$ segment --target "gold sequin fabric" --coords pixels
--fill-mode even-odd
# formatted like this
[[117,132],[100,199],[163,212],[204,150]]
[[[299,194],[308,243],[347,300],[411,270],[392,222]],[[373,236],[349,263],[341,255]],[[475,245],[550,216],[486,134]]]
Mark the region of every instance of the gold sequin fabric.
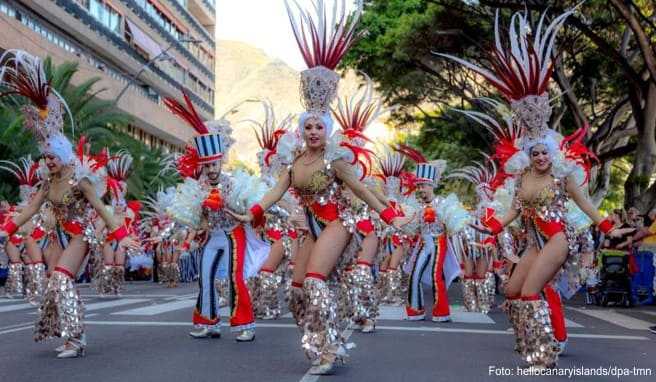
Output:
[[338,319],[336,294],[330,289],[325,281],[310,277],[304,280],[305,306],[305,315],[303,319],[303,327],[302,346],[307,357],[311,360],[318,360],[332,362],[339,360],[346,356],[342,336],[339,331],[338,326]]
[[378,279],[375,287],[377,291],[378,295],[378,301],[381,303],[389,303],[389,271],[381,271],[378,276]]
[[475,280],[468,278],[462,280],[463,305],[468,312],[477,312],[478,308],[476,292],[476,287]]
[[23,276],[24,270],[24,265],[21,263],[10,263],[8,269],[8,274],[7,279],[5,285],[5,292],[7,296],[12,297],[16,297],[24,295],[25,289]]
[[29,264],[26,266],[25,279],[25,296],[29,303],[35,306],[39,304],[47,287],[47,281],[45,263],[37,263],[35,264]]
[[95,280],[97,293],[104,296],[108,295],[112,295],[113,287],[113,266],[109,265],[103,265]]
[[362,264],[357,264],[351,272],[351,276],[349,292],[352,303],[352,321],[359,322],[370,319],[375,321],[378,315],[378,304],[376,292],[373,276],[369,266]]
[[478,308],[478,311],[484,314],[488,313],[490,309],[490,300],[489,295],[488,286],[485,279],[476,279],[475,282],[476,296]]
[[402,269],[398,268],[393,270],[388,269],[387,274],[388,279],[387,282],[387,303],[394,305],[401,305],[405,304],[406,297],[407,291],[407,281],[405,284],[403,278],[403,274]]
[[298,287],[290,286],[288,296],[288,307],[298,327],[303,331],[303,326],[305,314],[306,301],[305,297],[304,288]]
[[34,337],[35,341],[41,341],[55,337],[60,337],[66,340],[74,339],[80,339],[84,332],[83,318],[84,314],[84,307],[78,292],[71,278],[61,272],[55,271],[50,277],[47,289],[38,312],[39,316],[35,324],[34,333]]
[[281,308],[278,293],[282,282],[282,278],[279,274],[270,272],[260,272],[257,277],[251,279],[257,279],[257,283],[254,286],[254,292],[252,296],[254,314],[258,318],[278,318],[281,313]]
[[487,292],[488,297],[490,306],[493,306],[495,302],[496,292],[496,280],[495,276],[493,272],[486,272],[485,281],[485,288]]
[[520,322],[523,326],[525,346],[524,360],[529,364],[533,366],[552,367],[556,365],[558,357],[559,346],[553,334],[553,329],[551,325],[548,306],[544,300],[538,300],[534,301],[521,301]]
[[506,312],[509,321],[512,327],[515,338],[515,344],[514,351],[524,357],[526,347],[525,344],[524,332],[520,314],[521,313],[522,301],[518,299],[513,299],[511,300],[506,300],[504,304],[502,305],[502,309]]

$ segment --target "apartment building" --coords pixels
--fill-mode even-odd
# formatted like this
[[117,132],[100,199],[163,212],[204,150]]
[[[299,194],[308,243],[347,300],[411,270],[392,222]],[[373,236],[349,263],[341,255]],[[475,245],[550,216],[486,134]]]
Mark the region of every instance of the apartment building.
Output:
[[78,82],[94,77],[100,77],[98,87],[106,89],[99,97],[117,101],[117,106],[123,111],[133,116],[133,122],[127,129],[128,133],[154,148],[161,147],[166,150],[179,150],[192,135],[187,126],[169,113],[162,102],[164,97],[180,98],[180,89],[187,90],[198,111],[208,120],[214,116],[215,9],[213,0],[0,0],[0,52],[18,47],[41,57],[50,56],[56,64],[71,60],[79,63]]

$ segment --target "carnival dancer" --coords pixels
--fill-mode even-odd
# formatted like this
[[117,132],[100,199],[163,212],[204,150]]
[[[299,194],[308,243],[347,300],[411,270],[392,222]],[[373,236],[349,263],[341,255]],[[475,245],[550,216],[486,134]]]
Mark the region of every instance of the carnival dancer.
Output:
[[[416,241],[417,232],[416,225],[408,224],[400,229],[390,226],[383,228],[380,235],[382,239],[382,251],[385,256],[381,262],[377,287],[380,303],[402,306],[406,305],[407,283],[403,283],[406,276],[402,268],[402,264]],[[378,157],[378,176],[383,182],[383,195],[376,195],[381,200],[388,200],[390,204],[405,214],[412,215],[422,209],[413,194],[415,190],[414,175],[403,170],[407,159],[407,146],[401,145],[396,147],[387,147]]]
[[[310,374],[329,374],[337,363],[347,355],[342,331],[346,329],[336,310],[341,271],[352,259],[357,249],[357,242],[352,234],[355,224],[349,202],[344,195],[345,186],[377,212],[386,223],[404,224],[392,207],[386,207],[357,179],[353,167],[362,151],[344,141],[343,134],[332,133],[333,121],[330,115],[329,104],[335,98],[339,77],[333,70],[358,35],[355,30],[362,8],[362,2],[358,0],[356,13],[347,16],[345,5],[333,7],[333,17],[329,18],[325,2],[320,0],[315,3],[314,15],[297,6],[302,16],[297,18],[286,2],[295,36],[309,69],[301,72],[301,95],[306,111],[300,116],[298,132],[285,134],[280,140],[302,140],[304,146],[298,145],[290,152],[292,165],[280,177],[275,187],[258,203],[252,206],[247,215],[235,215],[239,220],[261,222],[265,212],[291,188],[299,195],[305,208],[310,235],[304,242],[295,259],[293,288],[298,304],[293,314],[303,327],[302,347],[314,365],[310,370]],[[319,36],[310,43],[302,37],[309,30],[315,30]],[[339,25],[333,25],[330,20],[337,20]]]
[[[297,249],[298,232],[294,225],[294,220],[292,216],[302,214],[298,199],[288,191],[274,208],[268,211],[263,233],[266,239],[271,245],[271,251],[257,276],[250,279],[252,295],[256,317],[264,319],[277,319],[281,313],[281,303],[279,297],[279,291],[287,274],[288,265]],[[270,189],[274,186],[280,174],[291,163],[286,163],[282,157],[277,154],[277,147],[280,137],[287,132],[292,120],[291,114],[278,122],[271,101],[261,101],[265,116],[263,123],[252,121],[257,127],[256,138],[261,149],[257,156],[261,179]]]
[[[348,296],[349,309],[352,322],[364,333],[372,333],[375,329],[375,325],[378,314],[378,294],[376,289],[372,267],[377,261],[376,257],[379,252],[379,235],[381,231],[378,216],[370,210],[367,204],[356,198],[351,198],[353,211],[356,218],[356,233],[360,242],[360,248],[355,262],[347,270],[346,281],[343,285]],[[390,109],[383,107],[382,99],[374,98],[374,91],[373,82],[365,73],[365,84],[362,88],[350,97],[340,97],[336,108],[333,109],[333,115],[342,129],[342,133],[354,146],[363,147],[368,143],[373,143],[365,136],[365,131],[369,125]],[[361,177],[362,181],[382,203],[387,204],[387,199],[378,192],[378,179],[371,174],[372,161],[365,160],[360,163]]]
[[184,105],[168,97],[165,102],[171,112],[186,121],[197,133],[193,140],[194,147],[188,147],[185,155],[178,159],[178,168],[185,181],[178,186],[174,200],[167,210],[169,214],[176,222],[193,229],[204,228],[210,233],[202,253],[199,283],[200,289],[192,321],[195,327],[189,334],[195,338],[220,337],[219,303],[214,281],[221,267],[229,281],[230,299],[230,324],[232,332],[240,332],[235,339],[240,342],[253,341],[255,337],[255,320],[246,280],[259,270],[269,251],[269,245],[259,240],[251,226],[242,224],[226,212],[229,207],[232,211],[245,212],[245,208],[264,194],[266,186],[255,178],[241,172],[230,174],[222,172],[222,165],[233,142],[230,124],[224,119],[204,122],[197,113],[189,97],[183,92]]
[[432,322],[446,322],[451,321],[447,290],[450,284],[460,273],[460,267],[453,248],[449,245],[449,237],[460,233],[470,221],[470,216],[453,193],[445,198],[435,196],[434,188],[438,186],[446,166],[446,160],[437,160],[429,162],[417,151],[412,155],[416,158],[415,179],[418,190],[417,195],[424,206],[422,212],[418,218],[419,224],[420,239],[413,251],[409,264],[411,268],[410,279],[406,309],[406,320],[424,320],[425,314],[422,281],[432,286],[434,301],[432,312]]
[[[134,203],[129,204],[126,200],[127,186],[127,181],[130,175],[133,158],[127,151],[121,151],[113,155],[109,155],[107,166],[107,197],[111,201],[108,207],[117,219],[122,219],[130,234],[134,235],[134,224],[136,215],[139,211]],[[119,248],[116,241],[104,242],[101,248],[102,252],[103,265],[96,277],[96,289],[101,296],[115,296],[120,295],[125,278],[125,265],[126,257],[125,248]],[[104,222],[101,218],[96,229],[102,232],[104,228]]]
[[[544,287],[557,276],[569,287],[579,288],[577,264],[576,224],[586,219],[575,218],[581,211],[604,232],[612,230],[612,222],[601,217],[586,195],[586,186],[592,155],[580,141],[585,134],[585,129],[565,138],[547,126],[552,111],[549,101],[548,86],[553,66],[553,47],[557,33],[574,8],[546,23],[544,13],[536,29],[530,28],[528,12],[513,14],[509,29],[509,48],[502,44],[498,26],[499,12],[495,20],[496,47],[489,57],[492,69],[483,68],[449,55],[445,55],[480,74],[502,93],[510,102],[515,123],[523,129],[516,139],[498,143],[496,155],[504,172],[514,176],[514,201],[504,217],[490,216],[475,228],[497,236],[506,226],[519,217],[527,236],[523,253],[506,286],[505,293],[508,298],[522,298],[516,304],[519,309],[518,334],[523,340],[522,357],[530,365],[536,367],[552,367],[556,365],[560,348],[554,337],[548,305],[540,294]],[[531,29],[534,35],[529,38]]]
[[87,251],[86,234],[93,236],[93,227],[88,217],[94,209],[105,221],[113,238],[121,247],[137,245],[128,236],[127,228],[105,209],[99,196],[104,193],[104,179],[102,175],[102,161],[97,161],[84,155],[84,141],[78,145],[78,157],[74,153],[72,144],[63,134],[65,102],[51,86],[46,76],[43,61],[21,50],[8,50],[0,59],[5,64],[0,70],[0,83],[10,90],[2,95],[14,94],[26,97],[32,103],[23,108],[26,128],[34,133],[45,159],[48,174],[31,200],[21,213],[6,222],[0,230],[0,237],[5,237],[13,234],[39,211],[42,205],[47,204],[52,211],[57,222],[57,234],[60,240],[66,244],[54,270],[51,274],[35,326],[35,340],[39,341],[54,337],[62,337],[66,341],[57,358],[71,358],[83,355],[86,345],[83,320],[84,307],[74,283],[74,278],[85,258]]
[[[458,238],[464,246],[462,262],[464,266],[462,283],[463,293],[463,303],[466,310],[472,312],[481,312],[487,315],[494,300],[494,275],[491,282],[488,276],[490,267],[493,261],[496,250],[495,238],[481,233],[468,226],[463,230],[463,234]],[[488,210],[491,206],[494,196],[494,182],[496,178],[496,168],[491,160],[488,166],[479,162],[453,171],[447,178],[461,178],[473,184],[478,201],[472,217],[479,223],[485,219]]]
[[[9,273],[5,288],[8,296],[19,295],[24,291],[25,297],[31,304],[38,305],[47,285],[46,267],[43,257],[41,245],[46,233],[41,219],[35,217],[28,222],[15,234],[10,239],[6,251],[10,260]],[[19,182],[20,200],[19,205],[9,211],[8,218],[19,213],[29,202],[37,190],[40,180],[39,164],[28,157],[19,158],[18,164],[8,161],[0,161],[0,168],[13,174]],[[27,258],[23,267],[24,273],[18,271],[22,264],[20,253],[21,246]]]

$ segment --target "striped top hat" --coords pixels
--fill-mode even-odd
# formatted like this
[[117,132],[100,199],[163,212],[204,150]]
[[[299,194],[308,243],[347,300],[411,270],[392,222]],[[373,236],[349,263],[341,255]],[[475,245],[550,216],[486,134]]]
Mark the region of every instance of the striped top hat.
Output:
[[193,138],[195,147],[199,156],[199,163],[201,164],[210,162],[221,159],[223,157],[224,149],[220,133],[209,133],[203,135],[197,136]]
[[423,163],[418,163],[415,169],[416,182],[417,184],[426,183],[430,183],[436,186],[439,182],[446,166],[446,160],[436,160],[432,161]]
[[171,112],[183,119],[199,134],[192,139],[198,156],[198,164],[203,164],[222,159],[229,144],[223,140],[225,140],[221,131],[211,131],[208,127],[209,122],[205,123],[196,111],[188,95],[183,90],[184,105],[172,98],[166,98],[164,102]]

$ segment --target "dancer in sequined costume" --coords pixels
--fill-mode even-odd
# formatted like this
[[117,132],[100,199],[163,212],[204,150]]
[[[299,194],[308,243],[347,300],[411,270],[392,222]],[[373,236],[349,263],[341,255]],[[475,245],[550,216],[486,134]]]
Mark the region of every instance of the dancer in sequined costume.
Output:
[[51,240],[50,245],[61,245],[57,263],[51,274],[35,326],[34,339],[39,341],[54,337],[62,337],[66,343],[59,350],[58,358],[69,358],[83,355],[86,344],[84,333],[83,315],[84,307],[74,283],[74,279],[86,256],[88,247],[87,240],[95,240],[93,225],[90,219],[93,211],[99,214],[109,227],[111,238],[119,243],[119,247],[137,246],[128,236],[127,228],[105,209],[100,198],[104,192],[103,186],[105,181],[102,172],[105,161],[100,158],[91,158],[85,152],[85,142],[81,138],[76,157],[71,143],[63,134],[65,102],[50,86],[41,60],[23,51],[9,50],[0,59],[5,64],[0,70],[0,82],[11,90],[8,94],[18,94],[27,98],[32,103],[22,109],[25,116],[25,127],[33,133],[39,144],[48,174],[44,178],[33,198],[20,214],[10,219],[0,230],[0,237],[10,236],[39,212],[42,206],[51,211],[56,221],[54,232],[58,240]]
[[[461,235],[457,238],[464,247],[462,262],[464,266],[462,283],[463,295],[463,301],[466,311],[488,313],[494,300],[495,283],[490,283],[488,275],[492,272],[488,272],[496,251],[496,243],[494,237],[483,234],[470,227],[466,227]],[[450,174],[448,178],[459,178],[470,182],[474,185],[478,201],[477,205],[472,214],[478,224],[485,219],[494,197],[494,184],[497,170],[491,160],[488,166],[482,163],[478,163],[455,170]]]
[[458,235],[470,221],[470,216],[453,193],[445,198],[434,195],[434,188],[438,186],[446,166],[446,160],[427,161],[420,153],[416,152],[412,156],[416,158],[415,179],[418,198],[422,206],[422,212],[416,217],[418,224],[419,239],[408,264],[411,268],[407,302],[405,311],[407,320],[421,320],[425,319],[424,297],[422,283],[431,285],[434,301],[431,314],[433,322],[446,322],[451,321],[447,290],[450,284],[460,273],[460,268],[452,245],[449,238]]
[[[557,32],[574,9],[555,18],[547,24],[544,13],[536,30],[531,30],[527,12],[516,13],[511,20],[508,38],[512,49],[499,42],[489,56],[492,69],[486,69],[449,55],[442,55],[458,62],[480,74],[509,100],[513,114],[511,124],[521,128],[518,134],[499,138],[494,152],[502,170],[510,176],[506,188],[513,190],[513,199],[504,216],[497,214],[489,216],[476,229],[488,234],[499,235],[505,227],[519,217],[526,240],[520,244],[522,255],[505,287],[507,298],[515,301],[517,334],[520,354],[529,365],[537,367],[555,367],[560,347],[554,336],[549,308],[541,293],[547,284],[557,278],[573,289],[579,289],[578,264],[577,225],[591,221],[604,233],[612,231],[612,222],[602,218],[586,196],[586,185],[592,156],[581,142],[585,128],[566,138],[548,127],[551,111],[548,88],[552,68],[553,46]],[[502,40],[496,27],[496,41]]]
[[[137,211],[131,208],[125,198],[127,191],[127,181],[129,177],[132,163],[132,156],[126,152],[119,152],[109,157],[107,165],[107,181],[108,191],[106,197],[111,201],[107,207],[114,215],[118,219],[123,221],[131,235],[135,233],[133,225]],[[102,266],[96,276],[96,290],[102,296],[120,296],[125,278],[125,267],[126,255],[124,247],[119,249],[116,241],[107,241],[101,246],[102,254]],[[101,218],[95,229],[104,233],[104,222]]]
[[[379,251],[381,228],[380,220],[377,214],[369,209],[368,205],[355,197],[351,197],[353,213],[355,217],[356,234],[359,242],[359,250],[354,263],[349,266],[345,275],[345,282],[341,285],[346,296],[348,314],[352,322],[364,333],[369,333],[375,330],[376,319],[378,315],[379,294],[374,281],[373,267],[378,261],[377,256]],[[374,90],[373,83],[369,77],[364,75],[366,83],[361,89],[349,97],[340,97],[337,107],[333,109],[333,115],[351,144],[358,147],[362,147],[371,142],[365,135],[365,131],[369,125],[390,109],[383,107],[382,100],[374,97]],[[372,167],[373,163],[367,155],[359,168],[363,172],[360,177],[369,190],[383,203],[387,205],[388,201],[379,190],[379,178],[365,172]]]
[[177,159],[177,167],[185,182],[179,185],[174,198],[167,210],[172,219],[177,223],[195,230],[201,229],[208,232],[208,239],[204,246],[200,264],[199,292],[192,318],[194,328],[189,335],[195,338],[220,337],[219,301],[214,281],[218,275],[229,280],[230,302],[230,330],[238,333],[236,340],[241,343],[255,340],[255,319],[246,280],[259,270],[270,249],[269,245],[259,240],[252,227],[241,223],[228,213],[228,209],[245,212],[245,208],[263,195],[267,187],[257,179],[242,172],[229,174],[222,171],[222,164],[234,140],[230,136],[232,130],[228,121],[222,118],[218,120],[205,122],[200,118],[187,94],[183,92],[184,104],[172,98],[164,99],[167,107],[191,126],[196,132],[192,146],[188,146],[186,154]]
[[[298,200],[291,192],[287,192],[274,208],[269,210],[266,215],[266,222],[262,230],[262,234],[271,245],[271,250],[265,262],[257,275],[249,280],[256,317],[268,320],[279,318],[281,311],[280,290],[284,287],[283,282],[290,278],[289,264],[298,248],[299,231],[294,223],[300,219],[294,217],[303,215]],[[265,117],[263,123],[252,121],[257,126],[256,137],[261,150],[257,155],[261,178],[270,188],[274,186],[280,173],[291,163],[285,163],[281,156],[277,154],[277,147],[279,139],[289,128],[292,118],[288,116],[277,122],[273,106],[270,101],[262,101]]]
[[[42,220],[37,216],[21,227],[17,233],[11,236],[6,248],[6,252],[10,260],[9,273],[5,288],[7,296],[19,296],[24,293],[26,299],[33,305],[38,305],[47,285],[46,268],[41,247],[45,237],[45,233]],[[31,200],[38,188],[40,178],[38,162],[34,162],[30,157],[23,157],[16,163],[5,161],[0,161],[0,168],[13,174],[19,183],[20,197],[19,205],[8,210],[7,219],[18,214]],[[21,257],[21,252],[25,252],[26,258],[24,265]]]
[[[333,121],[330,115],[329,105],[336,95],[339,75],[333,71],[356,37],[355,29],[363,3],[358,2],[356,12],[348,17],[344,6],[333,8],[335,18],[328,18],[329,9],[323,1],[319,1],[314,11],[296,9],[305,16],[297,17],[287,3],[293,30],[309,69],[301,73],[301,97],[306,110],[299,118],[298,131],[284,134],[278,144],[278,155],[287,155],[291,164],[280,176],[276,185],[259,203],[253,205],[247,215],[237,215],[240,220],[260,222],[266,212],[291,188],[301,199],[310,233],[299,250],[295,259],[292,292],[292,312],[303,330],[302,347],[314,365],[309,372],[313,374],[331,374],[336,362],[346,357],[346,346],[343,335],[347,322],[342,311],[338,313],[338,296],[343,268],[351,262],[358,245],[353,235],[355,223],[349,200],[345,198],[344,187],[348,187],[355,195],[364,201],[388,223],[402,224],[393,208],[384,206],[358,179],[353,168],[363,153],[360,148],[348,144],[342,134],[332,133]],[[321,36],[311,43],[301,37],[307,28],[315,28]],[[341,20],[337,26],[327,20]]]

